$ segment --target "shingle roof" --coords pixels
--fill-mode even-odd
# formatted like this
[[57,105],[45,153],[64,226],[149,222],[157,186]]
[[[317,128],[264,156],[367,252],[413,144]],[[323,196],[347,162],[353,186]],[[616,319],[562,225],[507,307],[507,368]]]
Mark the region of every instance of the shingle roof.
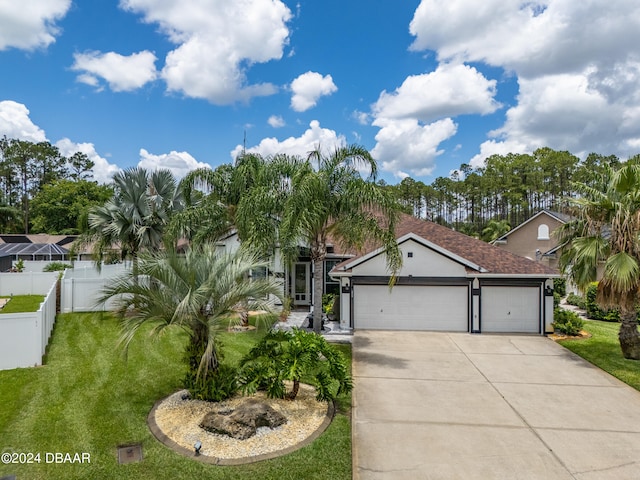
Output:
[[[396,228],[396,238],[412,233],[417,235],[440,247],[481,267],[491,274],[506,275],[558,275],[558,271],[540,263],[518,256],[500,248],[427,220],[423,220],[402,213]],[[342,266],[350,264],[365,254],[376,249],[370,247],[367,251],[336,266],[336,270]]]

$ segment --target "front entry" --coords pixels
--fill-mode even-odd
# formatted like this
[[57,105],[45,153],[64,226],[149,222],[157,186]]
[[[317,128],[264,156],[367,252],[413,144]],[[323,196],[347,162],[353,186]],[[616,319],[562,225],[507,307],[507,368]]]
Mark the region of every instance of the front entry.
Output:
[[311,301],[310,268],[311,264],[307,262],[294,263],[293,278],[293,289],[292,296],[294,305],[302,305],[306,306],[311,305]]

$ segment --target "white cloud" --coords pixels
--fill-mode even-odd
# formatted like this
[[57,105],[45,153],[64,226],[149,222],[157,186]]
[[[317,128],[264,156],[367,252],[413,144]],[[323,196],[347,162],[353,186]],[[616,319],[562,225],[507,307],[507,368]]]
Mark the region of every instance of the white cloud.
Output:
[[74,63],[71,70],[84,72],[76,78],[81,82],[96,87],[100,85],[100,78],[106,81],[112,90],[117,92],[135,90],[156,79],[157,75],[155,65],[156,57],[151,51],[143,51],[126,56],[111,52],[104,53],[94,51],[80,54],[74,54]]
[[407,175],[407,170],[410,175],[419,176],[430,175],[435,167],[435,158],[443,152],[437,148],[442,142],[455,135],[458,126],[449,118],[426,125],[421,125],[416,119],[394,120],[378,119],[372,124],[381,127],[375,138],[377,143],[371,152],[374,158],[381,162],[382,169],[392,173],[396,176],[402,178]]
[[511,140],[505,141],[499,141],[491,140],[484,142],[480,145],[480,153],[472,157],[469,163],[473,168],[485,167],[485,160],[492,155],[506,155],[510,153],[515,153],[515,154],[531,152],[536,149],[522,143],[520,143],[515,140]]
[[303,112],[315,106],[320,98],[320,97],[330,95],[338,90],[330,74],[323,77],[320,73],[309,71],[299,76],[293,80],[290,86],[293,93],[291,100],[291,105],[292,109],[298,112]]
[[471,161],[478,165],[488,154],[529,151],[543,146],[570,151],[580,156],[592,151],[624,157],[630,155],[640,142],[640,94],[637,87],[640,76],[640,54],[637,49],[640,39],[640,3],[631,0],[609,3],[596,0],[535,0],[531,2],[495,0],[479,2],[472,0],[422,0],[415,12],[409,31],[416,37],[411,49],[435,51],[440,62],[475,62],[503,68],[516,76],[520,87],[516,105],[507,111],[505,125],[490,134],[490,139],[480,147],[480,153]]
[[5,0],[0,2],[0,51],[12,47],[27,50],[32,50],[38,48],[45,48],[55,41],[55,36],[61,32],[55,23],[65,16],[71,5],[71,0]]
[[[0,135],[32,142],[39,142],[48,141],[45,132],[39,127],[33,123],[29,117],[29,111],[25,105],[12,101],[2,101],[0,104]],[[93,174],[93,179],[101,183],[106,183],[110,182],[112,177],[119,169],[116,165],[111,164],[97,153],[92,143],[76,143],[67,138],[63,138],[54,144],[59,150],[62,155],[68,157],[77,152],[85,153],[94,163]]]
[[280,128],[284,126],[286,124],[282,116],[273,115],[269,117],[267,121],[270,126],[274,128]]
[[423,0],[416,10],[409,30],[416,38],[411,48],[418,50],[436,50],[441,60],[454,59],[470,62],[483,62],[513,70],[524,76],[535,76],[579,71],[590,65],[595,65],[599,68],[637,56],[637,45],[640,41],[640,4],[632,0],[615,2],[559,0],[518,1],[488,0],[479,3],[475,0]]
[[354,118],[359,124],[364,125],[368,125],[371,121],[371,114],[367,113],[356,110],[352,113],[352,118]]
[[167,154],[154,155],[144,149],[140,149],[140,159],[138,166],[151,170],[160,169],[169,169],[178,180],[182,179],[188,172],[200,168],[210,168],[210,165],[198,161],[187,152],[180,152],[172,151]]
[[[265,138],[256,146],[246,149],[247,152],[257,153],[266,157],[278,154],[284,154],[305,157],[319,146],[322,151],[329,152],[335,149],[346,145],[346,140],[343,135],[339,135],[333,130],[322,128],[317,120],[311,121],[308,129],[299,137],[290,137],[280,142],[276,137]],[[237,145],[231,153],[231,157],[235,159],[243,150],[243,145]]]
[[29,111],[25,105],[9,100],[4,101],[0,101],[0,137],[4,136],[34,142],[39,142],[46,141],[46,136],[44,131],[32,122],[29,116]]
[[93,180],[103,184],[111,182],[114,174],[120,171],[119,167],[110,163],[96,152],[95,147],[92,143],[76,143],[67,138],[64,138],[55,143],[62,155],[68,157],[78,152],[86,154],[90,160],[94,161],[93,174]]
[[581,157],[591,152],[609,154],[613,152],[624,157],[633,154],[633,141],[640,138],[640,103],[637,99],[629,105],[630,97],[625,97],[612,102],[601,93],[590,88],[587,74],[579,75],[562,74],[527,80],[521,79],[518,105],[508,110],[505,124],[500,128],[490,133],[497,141],[490,141],[487,148],[498,149],[499,142],[504,142],[510,149],[518,144],[520,151],[531,151],[544,146],[560,150],[568,150]]
[[410,118],[417,119],[426,123],[442,118],[465,114],[489,114],[494,112],[501,106],[494,98],[496,94],[496,81],[487,79],[473,67],[457,64],[440,64],[434,72],[407,77],[401,86],[392,93],[382,92],[373,107],[373,112],[375,117],[402,119]]
[[398,177],[406,176],[408,171],[410,175],[423,176],[431,174],[435,166],[436,158],[444,152],[438,149],[440,143],[452,137],[457,131],[457,126],[451,117],[464,114],[489,114],[495,112],[501,105],[495,100],[496,90],[496,81],[487,79],[473,67],[463,65],[441,64],[434,72],[407,77],[401,86],[392,93],[382,92],[372,108],[374,119],[371,124],[381,128],[375,138],[377,142],[372,152],[381,163],[384,170],[391,172]]
[[288,42],[289,32],[286,24],[293,14],[281,0],[245,0],[230,2],[226,0],[184,0],[180,2],[161,0],[121,0],[120,4],[123,9],[142,14],[146,22],[159,24],[161,29],[177,47],[168,54],[161,75],[166,82],[168,90],[190,97],[207,99],[212,103],[221,105],[248,100],[254,96],[275,94],[276,87],[269,83],[249,84],[245,71],[253,64],[282,58],[284,48]]

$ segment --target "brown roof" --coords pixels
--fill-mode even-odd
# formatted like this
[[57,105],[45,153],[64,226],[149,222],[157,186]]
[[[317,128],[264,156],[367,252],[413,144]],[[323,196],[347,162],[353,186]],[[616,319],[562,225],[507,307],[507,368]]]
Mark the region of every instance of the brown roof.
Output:
[[[402,213],[396,228],[396,238],[400,238],[410,233],[417,235],[434,244],[468,261],[481,267],[490,274],[507,275],[559,275],[558,271],[540,263],[519,256],[500,248],[430,221],[423,220]],[[359,255],[341,263],[336,269],[352,262],[364,255]],[[366,253],[376,250],[372,247]]]

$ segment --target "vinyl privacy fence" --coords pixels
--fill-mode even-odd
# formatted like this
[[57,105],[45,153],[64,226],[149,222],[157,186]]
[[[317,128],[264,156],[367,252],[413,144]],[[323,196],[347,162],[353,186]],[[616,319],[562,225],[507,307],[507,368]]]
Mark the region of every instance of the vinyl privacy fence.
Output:
[[56,285],[59,273],[30,273],[0,273],[0,296],[7,297],[14,295],[44,295],[45,299],[40,305],[37,312],[14,313],[0,313],[0,370],[41,365],[55,321],[56,313]]
[[104,311],[113,309],[113,299],[104,304],[97,301],[102,291],[112,280],[130,270],[130,265],[126,264],[116,264],[114,265],[103,265],[99,272],[94,266],[88,266],[80,268],[66,269],[61,281],[61,304],[60,309],[62,313],[75,312]]

